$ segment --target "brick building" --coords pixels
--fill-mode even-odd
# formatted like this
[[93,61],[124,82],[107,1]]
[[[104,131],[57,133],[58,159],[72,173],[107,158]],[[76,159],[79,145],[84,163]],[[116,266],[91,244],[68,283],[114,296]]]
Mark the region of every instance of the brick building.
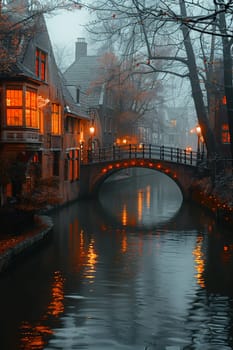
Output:
[[[52,201],[56,200],[62,203],[77,198],[79,191],[79,171],[82,147],[88,142],[90,122],[90,116],[82,111],[65,86],[63,78],[56,65],[51,44],[43,16],[33,16],[29,21],[32,9],[20,2],[20,11],[9,11],[9,6],[2,8],[2,14],[5,12],[5,28],[1,28],[0,39],[0,125],[0,197],[2,206],[10,198],[36,196],[37,191],[37,198],[45,196],[47,201]],[[17,28],[11,31],[7,28]]]

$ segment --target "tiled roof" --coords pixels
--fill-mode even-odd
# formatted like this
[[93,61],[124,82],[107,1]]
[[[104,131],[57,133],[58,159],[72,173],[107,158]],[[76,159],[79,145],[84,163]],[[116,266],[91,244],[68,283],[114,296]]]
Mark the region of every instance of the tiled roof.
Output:
[[73,98],[68,89],[66,86],[66,82],[62,74],[63,73],[60,73],[61,85],[62,92],[65,104],[67,106],[67,110],[68,114],[75,116],[77,116],[83,119],[90,119],[89,115],[77,104],[74,102]]
[[72,64],[64,73],[64,75],[68,85],[73,85],[80,89],[86,94],[87,102],[88,106],[98,106],[100,103],[101,87],[95,86],[93,85],[97,80],[99,76],[99,56],[84,56],[86,57],[81,57]]

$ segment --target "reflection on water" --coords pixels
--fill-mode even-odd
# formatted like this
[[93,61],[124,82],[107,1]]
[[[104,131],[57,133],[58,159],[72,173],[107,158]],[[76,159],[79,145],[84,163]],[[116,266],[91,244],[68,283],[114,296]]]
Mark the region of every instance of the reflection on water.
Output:
[[141,182],[142,176],[139,169],[139,175],[136,179],[137,192],[132,194],[132,178],[130,177],[121,182],[120,188],[118,185],[111,182],[105,185],[99,196],[101,204],[108,214],[118,219],[121,214],[121,221],[124,226],[134,226],[152,227],[159,223],[165,222],[175,215],[178,211],[182,203],[182,196],[179,189],[170,178],[164,176],[154,171],[148,171],[148,175],[146,177],[146,182]]
[[203,289],[205,286],[203,275],[205,267],[204,254],[202,251],[203,241],[203,236],[201,236],[199,235],[196,240],[196,245],[193,251],[194,259],[195,263],[195,267],[197,272],[195,276],[197,280],[197,282]]
[[54,333],[50,327],[46,325],[46,321],[49,316],[58,317],[64,310],[64,304],[63,306],[64,298],[64,294],[63,290],[64,284],[64,279],[59,271],[54,273],[54,280],[51,286],[51,291],[52,299],[50,303],[47,307],[46,313],[43,315],[42,319],[35,324],[31,324],[27,321],[23,321],[20,327],[21,338],[20,343],[20,348],[26,350],[36,349],[38,350],[43,349],[46,343],[46,339]]
[[108,183],[102,189],[99,202],[92,200],[83,201],[62,209],[53,215],[55,226],[52,241],[47,243],[43,248],[0,279],[0,348],[6,350],[22,349],[27,350],[83,349],[100,350],[152,349],[163,350],[177,349],[192,350],[224,350],[233,348],[233,278],[233,239],[231,233],[218,226],[207,214],[191,205],[185,204],[181,205],[182,200],[179,190],[171,185],[170,180],[156,175],[122,181],[120,185]]

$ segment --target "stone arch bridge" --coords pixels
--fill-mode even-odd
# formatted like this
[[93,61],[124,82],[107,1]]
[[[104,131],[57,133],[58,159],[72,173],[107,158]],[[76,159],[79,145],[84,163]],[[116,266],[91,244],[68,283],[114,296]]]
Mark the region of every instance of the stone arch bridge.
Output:
[[108,148],[98,150],[98,152],[90,152],[87,158],[82,160],[80,172],[80,197],[87,197],[96,196],[101,185],[108,177],[126,168],[148,168],[163,173],[168,176],[177,184],[181,191],[184,199],[189,199],[191,187],[198,174],[200,161],[203,160],[203,154],[202,156],[196,152],[176,148],[154,145],[138,144],[140,145],[115,146]]

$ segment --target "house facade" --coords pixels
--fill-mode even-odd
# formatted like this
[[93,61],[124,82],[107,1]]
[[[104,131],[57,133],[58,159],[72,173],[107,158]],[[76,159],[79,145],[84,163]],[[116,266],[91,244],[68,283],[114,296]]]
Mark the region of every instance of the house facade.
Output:
[[[79,183],[80,163],[83,156],[82,151],[83,144],[88,143],[90,123],[90,116],[82,111],[72,97],[64,83],[63,78],[56,65],[51,44],[43,16],[39,16],[24,25],[24,30],[18,30],[9,34],[1,32],[0,59],[1,63],[0,72],[0,163],[0,193],[1,205],[5,204],[9,198],[22,198],[40,203],[44,202],[52,203],[56,202],[63,203],[76,199],[80,192]],[[7,19],[8,23],[21,23],[22,18],[30,17],[30,9],[26,6],[21,13],[11,12]]]
[[87,44],[84,38],[78,38],[75,44],[75,60],[67,69],[64,73],[64,76],[66,80],[66,85],[70,92],[73,98],[80,107],[83,113],[88,113],[91,119],[91,123],[93,127],[93,134],[89,136],[88,148],[95,152],[99,147],[105,147],[112,146],[116,137],[116,129],[114,117],[114,106],[113,99],[111,95],[111,91],[107,90],[103,81],[101,84],[101,71],[100,56],[88,55],[87,48]]

